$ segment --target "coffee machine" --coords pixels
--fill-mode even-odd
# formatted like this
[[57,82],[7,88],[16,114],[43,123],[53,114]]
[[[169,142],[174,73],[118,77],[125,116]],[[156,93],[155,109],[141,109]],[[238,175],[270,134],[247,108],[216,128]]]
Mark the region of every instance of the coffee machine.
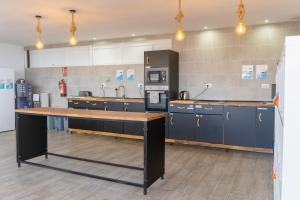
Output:
[[158,51],[147,51],[144,53],[145,81],[145,101],[146,111],[153,111],[168,112],[168,104],[170,100],[178,98],[179,70],[179,53],[169,50],[160,50]]

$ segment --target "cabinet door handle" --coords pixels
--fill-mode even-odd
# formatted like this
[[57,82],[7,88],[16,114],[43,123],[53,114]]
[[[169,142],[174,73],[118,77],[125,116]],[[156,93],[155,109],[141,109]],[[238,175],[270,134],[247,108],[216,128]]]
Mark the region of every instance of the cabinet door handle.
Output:
[[74,102],[74,105],[78,105],[80,103],[78,102]]
[[197,121],[197,126],[200,127],[200,118],[198,116]]
[[230,120],[229,115],[231,113],[227,112],[226,117],[227,120]]
[[146,58],[146,63],[149,64],[150,60],[148,56]]
[[175,124],[174,123],[174,118],[172,116],[170,120],[171,125]]
[[96,106],[98,104],[95,103],[91,103],[91,105]]
[[107,106],[106,107],[105,105],[104,110],[107,111]]
[[262,113],[259,113],[259,122],[262,122]]
[[205,107],[204,109],[210,111],[214,109],[211,107]]
[[128,110],[127,105],[124,109],[125,112],[129,111]]
[[176,107],[181,110],[186,108],[184,107]]

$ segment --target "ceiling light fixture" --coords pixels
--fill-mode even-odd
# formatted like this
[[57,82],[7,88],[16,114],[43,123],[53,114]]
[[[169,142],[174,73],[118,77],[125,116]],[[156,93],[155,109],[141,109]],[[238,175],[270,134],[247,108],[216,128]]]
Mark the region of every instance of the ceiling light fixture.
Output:
[[44,47],[43,41],[42,38],[42,31],[40,23],[40,19],[43,17],[38,15],[36,16],[35,17],[37,21],[36,30],[36,31],[38,34],[38,38],[36,44],[36,48],[39,49],[43,49]]
[[131,36],[134,37],[137,35],[133,33],[132,32]]
[[239,19],[238,25],[237,25],[235,30],[236,34],[240,35],[244,35],[247,31],[247,28],[244,22],[244,17],[246,12],[245,11],[245,7],[243,3],[243,0],[241,0],[239,5],[238,8],[237,14]]
[[207,30],[209,28],[206,26],[205,25],[204,30]]
[[185,34],[183,30],[182,23],[182,21],[184,17],[184,15],[181,8],[181,0],[179,0],[179,6],[177,16],[176,14],[175,19],[178,23],[177,31],[176,32],[175,37],[177,41],[181,41],[185,39]]
[[77,45],[78,41],[77,42],[76,34],[77,28],[75,23],[74,16],[76,12],[76,10],[69,10],[69,12],[70,12],[72,16],[72,20],[70,28],[70,34],[69,43],[72,47],[73,46]]
[[263,22],[268,23],[269,23],[269,20],[267,19]]

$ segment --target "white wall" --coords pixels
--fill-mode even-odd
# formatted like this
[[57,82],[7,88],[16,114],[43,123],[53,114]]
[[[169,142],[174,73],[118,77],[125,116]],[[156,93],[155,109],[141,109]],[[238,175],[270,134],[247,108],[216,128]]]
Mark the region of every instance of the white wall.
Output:
[[19,79],[20,78],[24,78],[25,74],[24,70],[25,62],[24,51],[24,47],[16,45],[12,45],[8,44],[0,43],[0,68],[11,68],[15,70],[15,80]]

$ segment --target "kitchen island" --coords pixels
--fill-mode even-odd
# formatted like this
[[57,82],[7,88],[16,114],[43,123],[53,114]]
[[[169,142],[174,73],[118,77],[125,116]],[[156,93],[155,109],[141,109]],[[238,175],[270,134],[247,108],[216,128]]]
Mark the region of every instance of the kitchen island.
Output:
[[[113,111],[77,110],[73,109],[53,108],[36,108],[32,109],[24,109],[16,110],[16,127],[17,159],[18,167],[21,167],[21,163],[37,166],[69,173],[113,182],[130,185],[143,188],[146,195],[148,189],[154,182],[160,178],[163,178],[165,170],[165,115],[162,113],[129,113]],[[93,120],[95,124],[100,125],[104,127],[109,126],[114,126],[114,123],[130,123],[137,124],[142,127],[144,134],[144,164],[143,168],[102,161],[91,160],[83,158],[74,157],[70,155],[66,155],[56,154],[48,152],[47,143],[47,116],[65,117],[72,119],[76,119],[78,123],[85,120]],[[68,159],[72,159],[99,164],[107,165],[135,170],[143,170],[144,172],[143,183],[138,183],[120,180],[107,177],[98,176],[93,174],[84,173],[67,169],[59,168],[38,163],[29,161],[29,160],[44,155],[47,159],[49,154],[51,156],[56,156]]]

